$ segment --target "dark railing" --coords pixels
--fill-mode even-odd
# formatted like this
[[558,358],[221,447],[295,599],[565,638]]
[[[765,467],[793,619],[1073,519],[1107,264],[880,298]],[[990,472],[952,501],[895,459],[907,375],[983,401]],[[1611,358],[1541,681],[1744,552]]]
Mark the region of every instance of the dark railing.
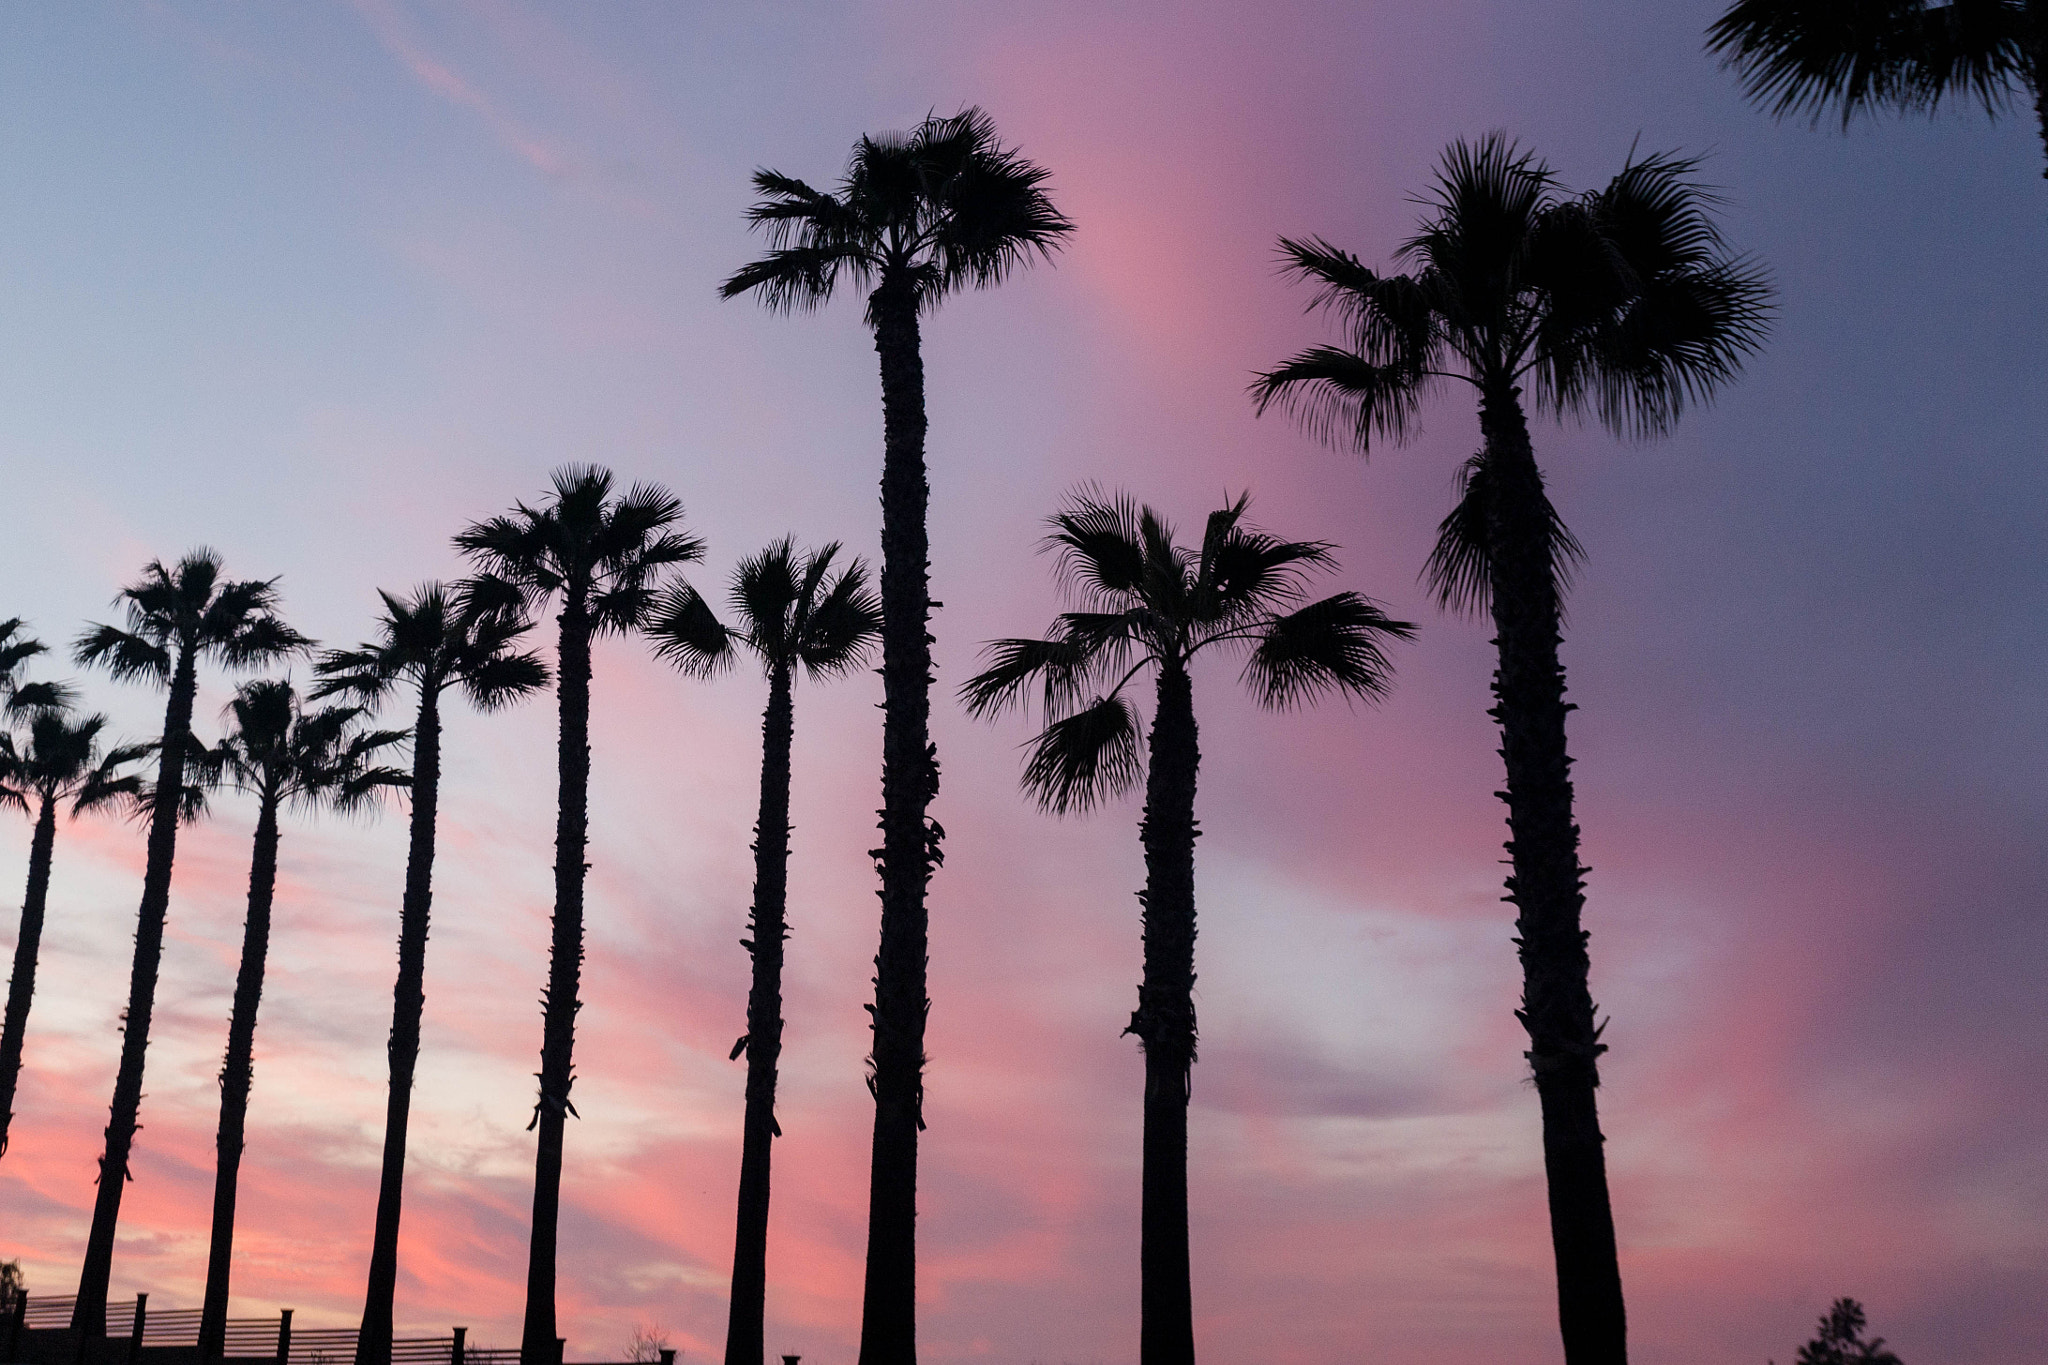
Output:
[[[69,1331],[75,1298],[20,1295],[0,1317],[0,1361],[37,1361],[47,1365],[76,1365],[87,1360],[124,1362],[128,1365],[180,1365],[196,1357],[202,1312],[197,1309],[149,1310],[147,1293],[136,1296],[131,1317],[122,1311],[124,1305],[109,1304],[107,1337],[98,1339],[118,1354],[95,1347],[88,1353]],[[248,1365],[353,1365],[359,1329],[351,1327],[293,1329],[293,1310],[285,1309],[275,1318],[229,1319],[226,1323],[223,1360]],[[467,1346],[467,1328],[456,1327],[446,1336],[394,1337],[391,1354],[392,1365],[519,1365],[519,1349]],[[661,1349],[658,1365],[675,1365],[675,1350]],[[69,1337],[70,1341],[54,1358],[50,1353]]]

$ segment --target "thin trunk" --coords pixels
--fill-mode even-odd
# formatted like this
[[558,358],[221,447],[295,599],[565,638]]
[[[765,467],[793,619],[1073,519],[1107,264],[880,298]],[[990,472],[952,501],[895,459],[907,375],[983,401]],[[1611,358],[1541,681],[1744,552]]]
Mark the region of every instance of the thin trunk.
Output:
[[763,720],[763,755],[755,851],[756,872],[750,939],[745,942],[753,963],[744,1045],[748,1062],[735,1248],[725,1365],[761,1365],[765,1357],[765,1267],[770,1195],[771,1145],[778,1131],[774,1109],[782,1031],[781,982],[784,953],[793,716],[791,668],[779,662],[771,670],[769,702]]
[[254,836],[244,939],[231,1013],[229,1038],[220,1078],[221,1107],[217,1139],[217,1166],[208,1267],[198,1345],[202,1361],[223,1355],[230,1288],[235,1206],[249,1095],[253,1077],[253,1044],[266,964],[278,847],[277,792],[264,792]]
[[1146,889],[1141,893],[1144,959],[1138,1005],[1125,1032],[1138,1036],[1145,1056],[1145,1079],[1142,1186],[1140,1365],[1191,1365],[1194,1360],[1187,1192],[1187,1115],[1192,1067],[1196,1059],[1197,1025],[1193,1000],[1195,939],[1194,849],[1199,830],[1193,814],[1200,754],[1188,672],[1176,665],[1161,669],[1150,741],[1146,804],[1141,829],[1146,866]]
[[568,589],[559,618],[559,711],[556,891],[549,976],[544,1001],[544,1036],[534,1123],[538,1136],[527,1294],[521,1349],[521,1365],[560,1365],[555,1310],[556,1253],[565,1119],[571,1108],[574,1031],[583,948],[583,905],[590,755],[588,739],[591,628],[583,588]]
[[392,1025],[388,1045],[389,1086],[380,1185],[365,1304],[356,1346],[355,1365],[390,1365],[403,1176],[410,1102],[424,1007],[424,957],[428,938],[440,768],[440,730],[437,681],[423,678],[415,730],[410,843],[402,907]]
[[1511,871],[1507,899],[1517,908],[1517,940],[1525,980],[1520,1018],[1531,1041],[1527,1054],[1540,1100],[1561,1329],[1567,1365],[1625,1365],[1625,1311],[1597,1109],[1599,1034],[1589,983],[1588,935],[1581,927],[1583,888],[1567,743],[1557,578],[1547,539],[1544,492],[1516,389],[1503,386],[1486,391],[1480,410],[1488,463],[1491,596],[1499,663],[1494,685],[1506,773]]
[[4,1030],[0,1030],[0,1155],[6,1151],[24,1043],[25,1027],[32,1001],[54,842],[56,798],[46,790],[42,795],[33,834],[26,889],[5,1013]]
[[876,964],[870,1087],[876,1101],[860,1365],[915,1365],[917,1146],[922,1117],[927,951],[926,887],[939,852],[940,829],[925,814],[938,788],[938,764],[928,731],[931,654],[923,375],[915,295],[907,282],[886,273],[872,301],[882,384],[885,427],[881,593],[883,615],[884,737],[880,941]]
[[121,1198],[129,1175],[129,1158],[137,1129],[147,1044],[173,868],[180,805],[184,784],[184,763],[196,688],[196,663],[190,648],[180,648],[171,681],[148,840],[145,879],[140,905],[128,1005],[123,1017],[123,1042],[99,1172],[95,1204],[71,1326],[88,1337],[105,1335],[106,1304]]

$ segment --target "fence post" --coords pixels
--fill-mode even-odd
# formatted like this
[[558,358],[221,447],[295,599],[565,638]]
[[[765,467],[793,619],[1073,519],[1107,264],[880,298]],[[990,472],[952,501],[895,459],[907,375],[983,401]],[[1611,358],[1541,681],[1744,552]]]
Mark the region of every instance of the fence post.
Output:
[[660,1348],[658,1353],[659,1357],[659,1365],[675,1365],[676,1348]]
[[130,1344],[128,1350],[128,1361],[133,1365],[138,1361],[146,1326],[146,1309],[148,1293],[138,1293],[132,1322]]
[[291,1334],[291,1326],[294,1310],[290,1308],[281,1309],[279,1334],[277,1344],[276,1365],[288,1365],[290,1356]]
[[453,1331],[453,1337],[450,1361],[450,1365],[464,1365],[465,1343],[467,1330],[465,1326],[454,1326]]

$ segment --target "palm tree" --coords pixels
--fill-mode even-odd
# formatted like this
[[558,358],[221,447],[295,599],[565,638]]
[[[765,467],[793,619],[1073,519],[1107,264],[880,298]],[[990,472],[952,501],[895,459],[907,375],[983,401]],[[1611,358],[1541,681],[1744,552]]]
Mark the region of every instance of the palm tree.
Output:
[[725,626],[693,588],[678,584],[663,595],[648,629],[659,654],[690,675],[709,677],[731,664],[743,646],[759,659],[770,686],[764,718],[760,799],[754,846],[756,869],[748,949],[754,967],[745,1031],[733,1049],[734,1060],[745,1052],[748,1065],[735,1251],[725,1365],[760,1365],[764,1358],[765,1271],[772,1138],[781,1134],[773,1111],[782,1034],[781,985],[786,903],[794,679],[799,670],[814,680],[833,678],[863,663],[881,626],[880,603],[866,587],[866,570],[858,559],[834,577],[830,569],[841,547],[835,543],[799,557],[787,536],[741,564],[734,575],[730,600],[739,625]]
[[[12,734],[0,731],[0,804],[35,812],[28,877],[0,1041],[0,1155],[6,1151],[15,1093],[22,1060],[26,1021],[31,1007],[52,862],[58,806],[69,800],[73,817],[137,793],[140,780],[120,771],[148,753],[148,746],[128,745],[101,752],[100,737],[109,721],[102,715],[76,716],[65,703],[42,707],[28,718],[23,744]],[[35,683],[18,688],[9,703],[28,694]],[[53,693],[58,685],[42,684]]]
[[[1139,1038],[1146,1064],[1141,1219],[1141,1362],[1145,1365],[1191,1365],[1194,1355],[1187,1212],[1187,1109],[1197,1038],[1194,1004],[1196,785],[1200,754],[1191,687],[1191,663],[1212,647],[1244,655],[1241,681],[1269,708],[1288,708],[1336,691],[1371,701],[1384,695],[1392,673],[1382,647],[1414,631],[1352,591],[1304,604],[1306,577],[1334,565],[1330,545],[1279,539],[1244,522],[1244,495],[1209,515],[1200,549],[1182,548],[1159,512],[1086,492],[1053,517],[1045,548],[1057,556],[1057,576],[1083,609],[1061,614],[1048,638],[999,640],[985,651],[989,666],[961,689],[970,714],[986,717],[1023,702],[1035,687],[1046,723],[1031,745],[1022,783],[1049,812],[1085,810],[1145,779],[1142,985],[1127,1032]],[[1126,689],[1149,667],[1156,681],[1152,723],[1146,738]]]
[[557,683],[560,721],[558,753],[559,793],[551,961],[544,1001],[544,1036],[533,1126],[538,1128],[536,1178],[521,1365],[560,1365],[554,1306],[555,1262],[564,1123],[572,1105],[574,1027],[583,947],[583,893],[586,868],[589,694],[593,636],[630,633],[643,627],[665,569],[702,558],[702,541],[671,529],[682,516],[682,505],[664,487],[641,483],[615,499],[609,470],[569,465],[552,476],[552,497],[539,509],[517,504],[513,512],[473,524],[455,537],[455,544],[485,571],[490,580],[478,590],[509,593],[529,607],[559,595]]
[[311,643],[277,616],[276,580],[225,581],[219,554],[202,547],[168,567],[152,560],[139,580],[114,599],[125,610],[126,626],[93,625],[77,639],[73,655],[80,664],[104,666],[116,679],[142,679],[168,687],[163,735],[157,746],[158,773],[149,790],[151,805],[145,874],[121,1053],[91,1227],[71,1326],[89,1337],[103,1335],[114,1239],[142,1095],[145,1056],[175,852],[176,830],[190,800],[185,764],[199,747],[190,730],[199,663],[205,658],[232,670],[261,667],[307,648]]
[[286,803],[305,810],[362,811],[374,805],[388,788],[407,784],[404,772],[377,764],[381,752],[407,738],[403,732],[367,730],[361,723],[367,712],[361,706],[333,706],[305,711],[289,679],[244,683],[222,713],[227,733],[205,760],[210,771],[258,798],[243,945],[231,1012],[228,1043],[220,1077],[221,1099],[211,1237],[198,1345],[202,1361],[224,1353],[237,1185],[253,1071],[253,1043],[266,966],[280,833],[278,813]]
[[512,604],[485,600],[465,583],[452,590],[438,583],[422,586],[405,600],[380,592],[385,608],[376,640],[349,651],[327,651],[316,667],[322,682],[312,691],[315,698],[342,694],[369,705],[382,701],[404,681],[416,691],[409,851],[402,907],[392,1029],[388,1045],[389,1085],[380,1188],[364,1312],[356,1346],[356,1365],[390,1365],[403,1175],[411,1095],[424,1007],[424,959],[429,931],[440,768],[442,694],[458,687],[480,711],[496,711],[546,686],[549,674],[537,655],[517,650],[532,623]]
[[766,234],[771,250],[722,284],[726,299],[752,291],[774,311],[823,307],[843,276],[868,292],[866,314],[880,362],[884,417],[882,569],[884,732],[880,946],[877,954],[870,1084],[876,1104],[860,1365],[908,1365],[915,1360],[915,1230],[917,1143],[922,1121],[927,935],[925,890],[941,854],[942,828],[926,814],[940,782],[936,752],[929,735],[930,648],[924,380],[918,319],[956,291],[995,285],[1035,257],[1048,258],[1073,229],[1043,191],[1048,172],[998,142],[992,121],[976,107],[949,118],[929,117],[908,135],[863,136],[835,193],[776,172],[757,171],[750,222]]
[[1708,29],[1708,49],[1737,71],[1751,100],[1768,105],[1775,116],[1809,112],[1817,122],[1830,105],[1839,109],[1845,127],[1857,113],[1881,109],[1933,113],[1944,99],[1974,100],[1993,118],[2008,113],[2019,96],[2032,104],[2044,149],[2048,152],[2048,0],[1953,0],[1938,4],[1920,0],[1738,0]]
[[1443,524],[1428,573],[1445,607],[1492,611],[1499,662],[1494,685],[1506,769],[1512,870],[1507,882],[1524,974],[1523,1021],[1541,1110],[1562,1332],[1569,1365],[1625,1361],[1625,1318],[1595,1094],[1600,1031],[1589,989],[1582,879],[1565,732],[1564,674],[1558,659],[1562,601],[1579,548],[1547,498],[1524,418],[1524,387],[1539,409],[1561,417],[1592,413],[1618,435],[1655,436],[1736,374],[1764,334],[1770,292],[1760,270],[1727,254],[1689,160],[1665,155],[1630,162],[1603,190],[1570,197],[1532,156],[1498,135],[1446,151],[1428,219],[1397,254],[1415,273],[1381,275],[1322,239],[1281,241],[1287,271],[1317,287],[1316,301],[1347,328],[1346,344],[1307,349],[1254,383],[1259,410],[1280,402],[1321,435],[1367,450],[1374,437],[1401,442],[1415,425],[1423,399],[1445,381],[1467,382],[1476,392],[1484,447],[1463,469],[1463,499]]

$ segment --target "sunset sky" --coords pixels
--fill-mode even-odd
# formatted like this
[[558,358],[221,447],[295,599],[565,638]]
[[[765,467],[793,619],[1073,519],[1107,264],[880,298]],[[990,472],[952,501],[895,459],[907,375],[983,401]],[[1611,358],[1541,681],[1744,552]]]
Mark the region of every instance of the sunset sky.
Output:
[[[1478,424],[1462,397],[1432,406],[1417,440],[1364,461],[1251,411],[1250,374],[1329,334],[1273,266],[1277,236],[1315,234],[1385,263],[1449,139],[1506,129],[1588,187],[1640,148],[1704,154],[1730,240],[1773,272],[1780,311],[1748,375],[1664,442],[1629,447],[1592,428],[1534,428],[1556,502],[1589,551],[1566,642],[1596,999],[1611,1019],[1601,1095],[1636,1358],[1679,1365],[1788,1362],[1832,1297],[1854,1295],[1909,1365],[2048,1363],[2048,559],[2048,189],[2033,128],[1971,112],[1816,129],[1760,115],[1699,49],[1719,4],[1606,0],[931,4],[134,3],[0,7],[0,612],[66,644],[149,559],[211,544],[237,576],[278,577],[291,621],[336,646],[370,631],[376,592],[460,572],[449,536],[585,460],[670,486],[711,548],[701,586],[780,533],[877,554],[881,419],[875,357],[855,300],[792,319],[714,291],[759,245],[742,220],[756,166],[831,182],[856,136],[981,104],[1078,226],[1057,262],[948,304],[925,328],[945,866],[933,883],[928,1103],[921,1200],[921,1350],[929,1361],[1135,1362],[1141,1059],[1126,1023],[1139,970],[1136,804],[1055,821],[1017,795],[1021,723],[972,724],[950,700],[989,637],[1039,632],[1060,604],[1036,545],[1046,513],[1083,480],[1130,490],[1188,526],[1242,488],[1265,526],[1342,547],[1336,577],[1421,625],[1385,706],[1260,713],[1220,660],[1201,673],[1200,995],[1190,1159],[1197,1345],[1208,1362],[1538,1365],[1559,1359],[1536,1098],[1522,1063],[1486,628],[1436,611],[1416,578]],[[616,1358],[636,1325],[659,1325],[692,1362],[721,1350],[739,1157],[746,914],[763,684],[744,670],[707,686],[614,639],[596,659],[588,966],[564,1187],[561,1310],[570,1359]],[[399,1325],[515,1346],[523,1291],[554,811],[552,700],[452,720],[398,1297]],[[344,1326],[360,1311],[375,1195],[405,820],[288,820],[243,1179],[234,1313]],[[786,1042],[769,1266],[769,1350],[850,1361],[858,1331],[871,1105],[865,1087],[881,683],[868,673],[798,693]],[[138,827],[91,818],[62,828],[12,1147],[0,1161],[0,1248],[41,1295],[75,1288],[119,1037],[143,851]],[[181,839],[135,1170],[114,1265],[114,1294],[196,1308],[203,1279],[220,1053],[241,928],[253,803],[230,795]],[[161,726],[161,694],[92,677],[86,695],[137,738]],[[29,824],[0,820],[0,897],[23,883]],[[199,702],[207,737],[233,682],[213,672]]]

